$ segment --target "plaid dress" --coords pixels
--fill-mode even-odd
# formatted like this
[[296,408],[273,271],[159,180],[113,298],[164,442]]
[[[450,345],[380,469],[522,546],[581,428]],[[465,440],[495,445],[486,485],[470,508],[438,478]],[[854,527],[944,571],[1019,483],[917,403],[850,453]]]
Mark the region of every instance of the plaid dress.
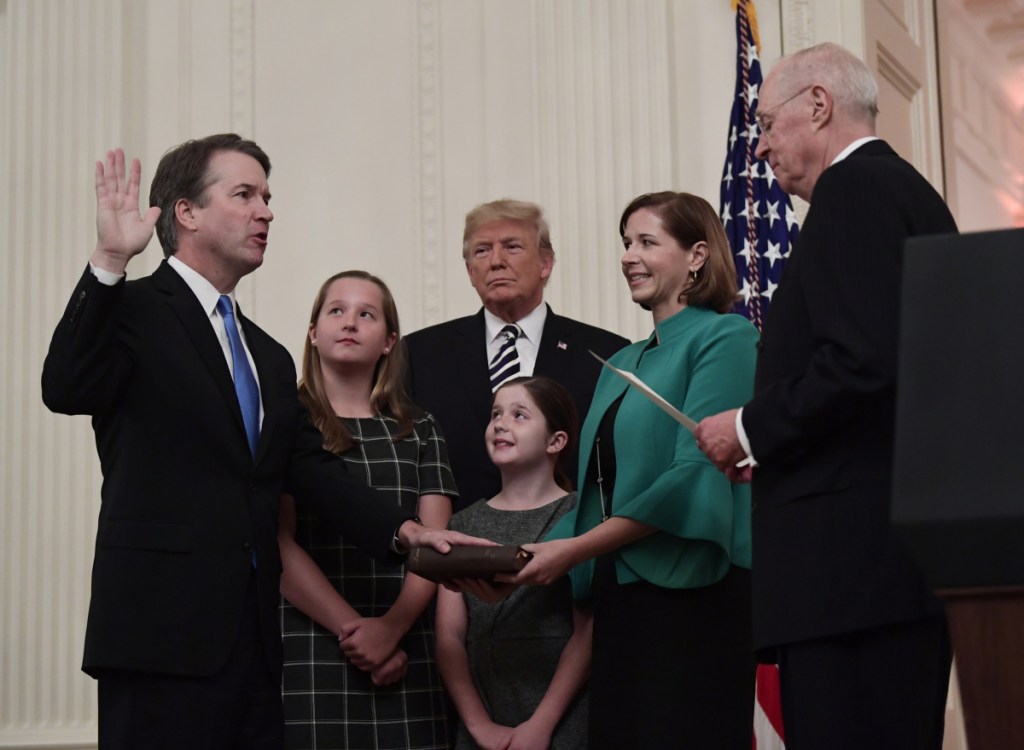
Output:
[[[434,637],[430,607],[399,643],[409,657],[406,678],[385,688],[374,686],[369,674],[349,664],[338,646],[337,637],[282,599],[281,614],[284,655],[282,684],[286,747],[292,750],[316,749],[377,750],[448,748],[447,700],[434,659]],[[358,443],[343,455],[351,472],[376,488],[386,490],[396,504],[414,514],[421,494],[457,495],[443,438],[432,416],[424,414],[414,420],[414,433],[399,442],[391,442],[399,424],[391,417],[342,418]],[[382,565],[347,543],[309,513],[297,510],[296,541],[306,550],[347,602],[365,616],[382,616],[396,600],[405,577],[402,565]]]

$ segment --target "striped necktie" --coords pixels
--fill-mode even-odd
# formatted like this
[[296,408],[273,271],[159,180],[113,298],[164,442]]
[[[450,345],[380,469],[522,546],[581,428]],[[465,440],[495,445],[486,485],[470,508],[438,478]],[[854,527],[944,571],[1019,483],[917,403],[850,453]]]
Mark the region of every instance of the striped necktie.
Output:
[[522,330],[516,324],[508,324],[501,329],[500,334],[505,337],[498,352],[492,360],[489,367],[489,373],[492,392],[496,391],[500,385],[509,379],[519,374],[520,370],[519,356],[516,346],[516,339],[522,335]]

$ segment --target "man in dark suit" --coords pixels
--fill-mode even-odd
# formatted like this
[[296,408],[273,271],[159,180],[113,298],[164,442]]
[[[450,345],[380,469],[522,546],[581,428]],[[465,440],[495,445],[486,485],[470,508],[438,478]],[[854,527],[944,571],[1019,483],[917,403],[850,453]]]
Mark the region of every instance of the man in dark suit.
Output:
[[[98,242],[54,334],[42,375],[43,401],[55,412],[92,415],[103,480],[83,669],[99,680],[99,739],[101,748],[281,748],[282,740],[280,689],[281,648],[278,615],[280,560],[277,543],[278,498],[287,489],[375,556],[386,560],[408,547],[429,544],[445,552],[450,542],[467,540],[442,530],[427,530],[346,474],[343,461],[327,453],[297,398],[295,368],[287,350],[238,312],[233,293],[238,280],[262,264],[270,226],[269,158],[256,144],[228,133],[185,143],[164,155],[154,177],[149,212],[139,215],[140,164],[135,159],[127,176],[123,151],[114,150],[96,168]],[[148,244],[155,225],[167,259],[151,276],[125,283],[126,264]]]
[[[606,358],[630,342],[621,336],[555,314],[543,300],[543,291],[555,261],[548,224],[539,205],[508,199],[478,205],[467,214],[464,232],[463,255],[469,278],[484,306],[476,315],[460,318],[415,332],[404,338],[408,354],[410,392],[414,401],[436,418],[444,431],[450,460],[460,495],[458,509],[498,493],[501,478],[485,450],[484,431],[489,420],[492,391],[501,381],[515,376],[542,375],[558,381],[572,394],[582,422],[589,407],[601,365],[588,351]],[[571,481],[576,482],[577,456],[565,456],[564,468]],[[516,326],[519,334],[510,342],[503,331],[509,326]]]
[[[753,479],[753,567],[755,648],[779,664],[787,750],[863,748],[941,749],[951,655],[943,609],[893,533],[889,520],[902,248],[907,237],[956,231],[955,223],[941,197],[914,168],[874,135],[878,89],[866,65],[841,47],[826,43],[782,59],[764,81],[757,106],[761,136],[756,155],[767,159],[782,187],[812,205],[769,311],[757,365],[754,398],[740,410],[709,417],[697,427],[698,445],[734,479]],[[757,468],[736,468],[745,459]]]

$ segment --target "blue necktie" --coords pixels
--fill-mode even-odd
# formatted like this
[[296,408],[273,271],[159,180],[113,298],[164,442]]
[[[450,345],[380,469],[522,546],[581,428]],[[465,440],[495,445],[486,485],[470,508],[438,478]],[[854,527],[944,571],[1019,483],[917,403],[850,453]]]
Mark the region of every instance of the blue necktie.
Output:
[[222,294],[217,303],[217,310],[221,313],[229,342],[233,365],[234,383],[251,452],[254,457],[259,436],[259,422],[260,402],[259,389],[242,343],[230,297]]
[[500,333],[505,339],[489,366],[489,373],[492,391],[496,391],[503,382],[519,374],[520,370],[520,364],[516,341],[522,332],[518,325],[508,324],[501,329]]

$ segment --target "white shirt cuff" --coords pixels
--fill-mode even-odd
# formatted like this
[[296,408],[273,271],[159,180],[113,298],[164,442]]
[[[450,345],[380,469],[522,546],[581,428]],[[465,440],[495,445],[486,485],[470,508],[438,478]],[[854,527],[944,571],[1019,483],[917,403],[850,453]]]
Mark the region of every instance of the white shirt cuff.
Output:
[[90,270],[100,283],[109,286],[113,286],[120,282],[125,276],[125,274],[117,274],[97,267],[90,262],[89,265]]
[[742,423],[742,417],[743,409],[741,408],[736,412],[735,422],[735,426],[737,437],[743,450],[748,458],[750,466],[755,467],[759,465],[753,456],[749,440]]

